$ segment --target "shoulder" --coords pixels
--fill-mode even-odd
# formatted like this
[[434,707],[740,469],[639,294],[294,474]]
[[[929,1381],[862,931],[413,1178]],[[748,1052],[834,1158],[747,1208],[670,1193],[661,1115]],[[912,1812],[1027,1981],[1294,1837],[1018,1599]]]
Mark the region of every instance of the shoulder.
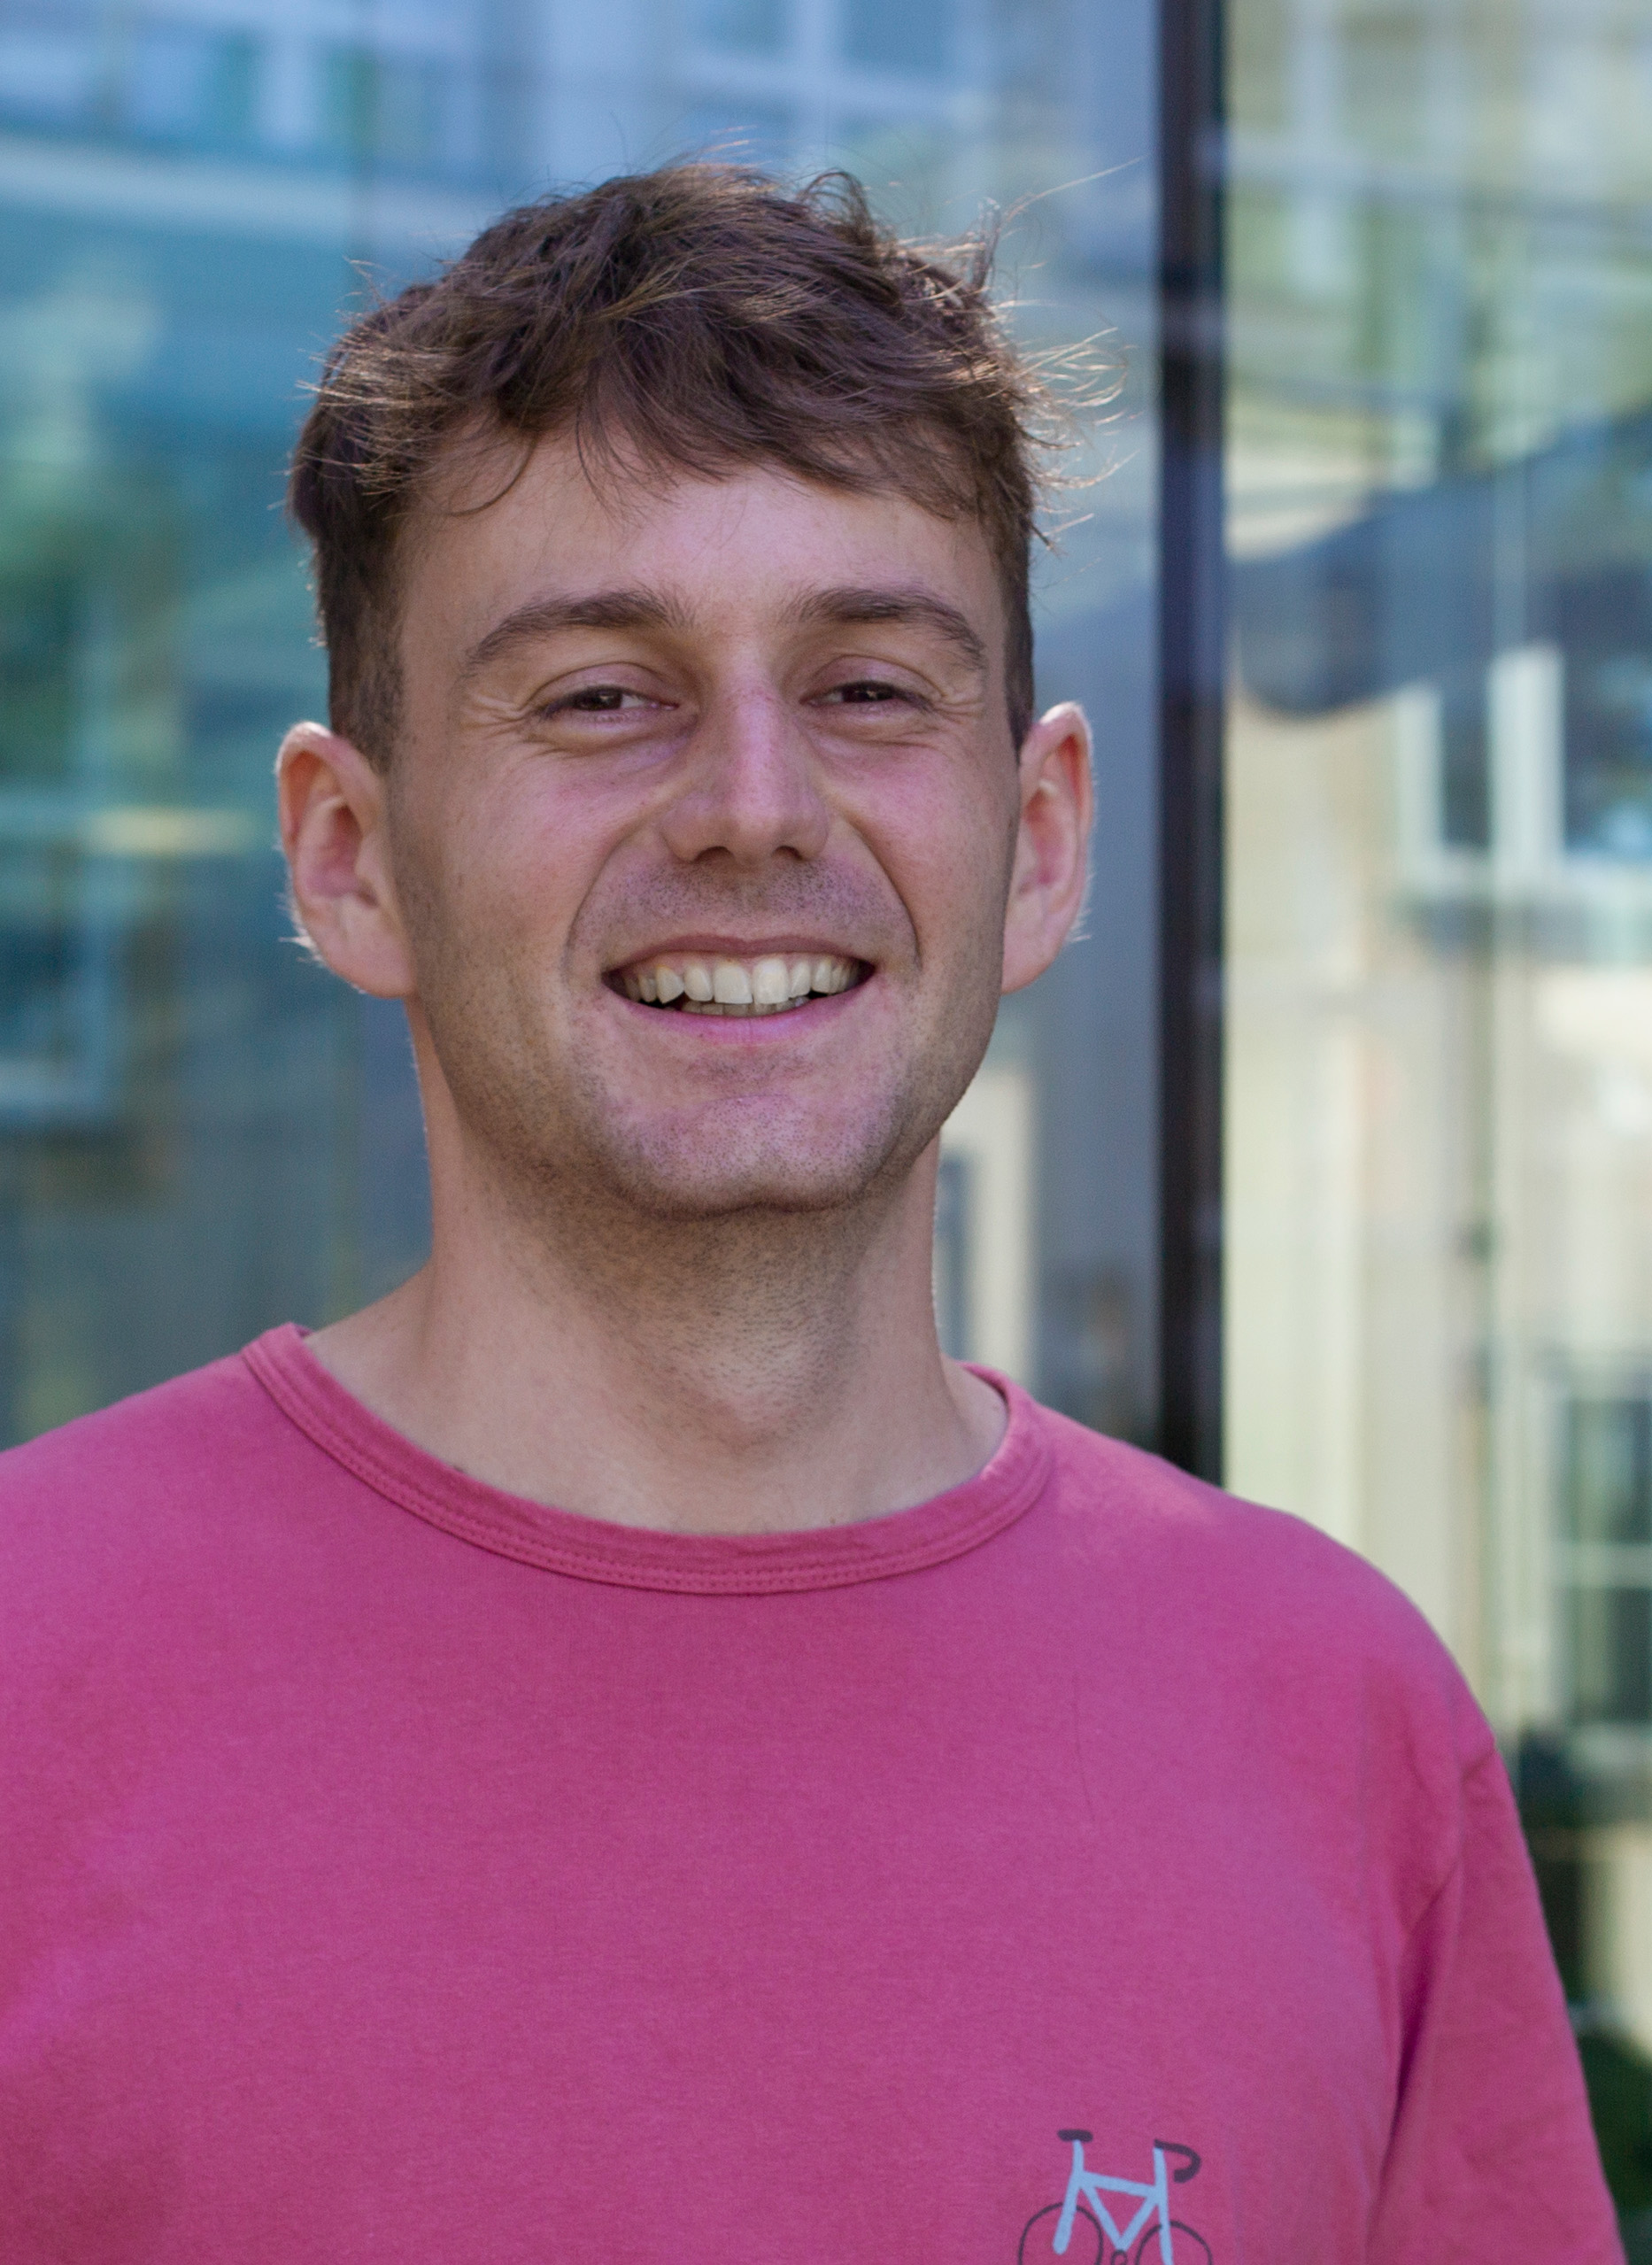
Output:
[[173,1476],[226,1435],[258,1420],[270,1404],[242,1354],[235,1354],[73,1420],[0,1453],[0,1504],[10,1504],[36,1493],[118,1473],[127,1481]]
[[86,1416],[0,1454],[0,1591],[25,1613],[54,1597],[68,1605],[103,1589],[141,1586],[148,1569],[187,1559],[200,1550],[237,1496],[244,1497],[298,1438],[237,1354]]
[[1121,1596],[1195,1681],[1207,1671],[1233,1692],[1242,1690],[1266,1714],[1288,1718],[1300,1738],[1314,1720],[1338,1722],[1362,1743],[1378,1737],[1409,1751],[1427,1776],[1446,1762],[1455,1774],[1479,1765],[1495,1748],[1492,1732],[1445,1644],[1413,1602],[1374,1565],[1302,1518],[1250,1502],[1191,1476],[1152,1454],[1098,1434],[1052,1411],[1036,1411],[1052,1453],[1052,1478],[1046,1498],[1060,1545],[1077,1579],[1094,1582],[1116,1610]]
[[1143,1452],[1040,1411],[1052,1464],[1041,1509],[1040,1589],[1056,1616],[1080,1622],[1097,1654],[1077,1670],[1103,1719],[1109,1678],[1130,1688],[1132,1735],[1162,1751],[1167,1779],[1193,1772],[1206,1790],[1231,1788],[1243,1813],[1235,1834],[1257,1832],[1323,1873],[1328,1895],[1381,1900],[1394,1928],[1408,1929],[1457,1865],[1472,1828],[1473,1787],[1504,1776],[1492,1730],[1444,1643],[1411,1602],[1376,1567],[1302,1519],[1234,1497]]

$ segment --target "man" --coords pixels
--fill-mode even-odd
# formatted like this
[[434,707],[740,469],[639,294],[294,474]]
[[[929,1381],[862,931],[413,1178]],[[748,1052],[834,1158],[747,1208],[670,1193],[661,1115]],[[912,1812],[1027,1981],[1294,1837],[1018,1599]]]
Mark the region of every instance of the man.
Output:
[[1380,1578],[1299,1522],[1239,1505],[939,1356],[929,1288],[938,1135],[984,1051],[998,998],[1049,965],[1078,910],[1090,809],[1085,723],[1070,705],[1033,718],[1026,592],[1038,390],[991,315],[980,276],[903,251],[844,187],[793,196],[739,170],[683,167],[512,214],[443,276],[370,314],[333,355],[294,472],[332,660],[331,727],[296,726],[280,757],[281,823],[303,932],[344,980],[406,1004],[426,1109],[435,1225],[429,1266],[382,1304],[311,1336],[278,1329],[242,1355],[14,1452],[4,1477],[9,1706],[0,2258],[19,2260],[610,2261],[1316,2265],[1617,2254],[1568,2028],[1495,1746],[1440,1647]]

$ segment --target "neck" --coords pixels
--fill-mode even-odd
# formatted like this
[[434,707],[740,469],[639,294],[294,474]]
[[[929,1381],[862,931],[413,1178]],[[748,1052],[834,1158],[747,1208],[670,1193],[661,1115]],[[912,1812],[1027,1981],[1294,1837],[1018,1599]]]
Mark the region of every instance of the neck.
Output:
[[486,1482],[532,1499],[620,1523],[686,1532],[736,1533],[809,1528],[871,1517],[926,1499],[971,1475],[991,1455],[1004,1422],[1000,1395],[939,1354],[930,1276],[937,1155],[932,1147],[903,1181],[846,1211],[737,1213],[713,1219],[664,1220],[631,1214],[575,1222],[529,1212],[451,1155],[435,1171],[431,1262],[390,1297],[310,1340],[316,1358],[369,1408],[428,1451]]

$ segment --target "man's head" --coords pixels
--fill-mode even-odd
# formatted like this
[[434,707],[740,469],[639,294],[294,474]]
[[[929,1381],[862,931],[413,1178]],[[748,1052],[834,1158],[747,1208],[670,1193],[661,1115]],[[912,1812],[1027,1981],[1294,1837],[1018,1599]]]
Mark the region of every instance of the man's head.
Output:
[[680,1218],[834,1209],[904,1181],[980,1061],[1001,986],[1029,981],[1057,950],[1078,903],[1088,793],[1084,722],[1069,708],[1031,724],[1024,584],[1033,492],[1024,418],[1036,392],[995,328],[979,286],[899,250],[846,189],[793,197],[745,174],[689,167],[510,216],[440,281],[370,318],[335,355],[294,472],[297,506],[313,535],[334,674],[334,732],[298,726],[283,751],[283,823],[300,915],[323,957],[362,988],[406,998],[420,1049],[436,1170],[461,1150],[520,1194]]
[[654,474],[717,475],[760,463],[849,493],[894,492],[941,516],[974,518],[992,553],[1004,606],[1009,731],[1017,746],[1031,719],[1033,692],[1028,580],[1043,394],[1002,330],[985,292],[987,251],[975,245],[950,265],[922,256],[875,221],[857,185],[839,175],[793,195],[745,167],[686,164],[524,207],[491,225],[436,282],[411,288],[356,324],[332,353],[293,461],[292,511],[315,545],[319,604],[329,656],[331,723],[380,765],[390,761],[401,709],[395,630],[401,574],[437,468],[466,442],[485,444],[503,481],[539,438],[569,435],[593,468],[621,460]]

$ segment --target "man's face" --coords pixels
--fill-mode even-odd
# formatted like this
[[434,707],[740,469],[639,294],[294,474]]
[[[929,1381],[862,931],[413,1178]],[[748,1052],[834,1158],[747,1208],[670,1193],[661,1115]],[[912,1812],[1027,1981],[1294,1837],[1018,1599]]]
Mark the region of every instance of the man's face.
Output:
[[[401,627],[405,728],[390,782],[390,843],[423,1022],[461,1125],[516,1184],[615,1198],[659,1217],[840,1206],[903,1174],[935,1136],[984,1053],[1000,993],[1021,791],[1004,701],[1004,613],[984,537],[895,497],[845,495],[760,469],[711,481],[647,475],[590,483],[567,444],[546,443],[507,493],[481,510],[428,514],[411,545]],[[472,492],[498,487],[491,466]]]

